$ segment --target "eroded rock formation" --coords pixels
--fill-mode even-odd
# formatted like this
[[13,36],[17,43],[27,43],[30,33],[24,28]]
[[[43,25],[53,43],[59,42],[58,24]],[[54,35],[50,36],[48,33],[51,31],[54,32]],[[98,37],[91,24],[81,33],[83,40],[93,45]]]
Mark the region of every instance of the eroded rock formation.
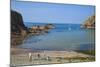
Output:
[[91,16],[83,23],[81,27],[84,28],[95,28],[95,15],[94,15],[92,16]]

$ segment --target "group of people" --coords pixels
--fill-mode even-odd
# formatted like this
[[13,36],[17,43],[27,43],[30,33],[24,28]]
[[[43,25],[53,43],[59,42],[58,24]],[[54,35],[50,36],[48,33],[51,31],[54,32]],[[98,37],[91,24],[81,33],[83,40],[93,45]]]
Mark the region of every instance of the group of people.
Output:
[[[29,53],[28,56],[30,62],[32,62],[32,53]],[[51,58],[48,56],[47,55],[46,60],[49,60]],[[39,54],[36,55],[38,56],[36,57],[41,58],[41,55]]]

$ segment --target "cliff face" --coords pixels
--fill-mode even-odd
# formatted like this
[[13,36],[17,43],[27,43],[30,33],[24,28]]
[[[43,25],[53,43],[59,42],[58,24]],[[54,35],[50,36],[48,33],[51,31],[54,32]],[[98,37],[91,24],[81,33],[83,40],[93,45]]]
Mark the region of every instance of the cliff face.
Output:
[[23,22],[22,15],[19,13],[15,11],[12,11],[11,9],[11,32],[21,33],[23,31],[21,30],[26,30],[27,28],[25,26]]
[[21,14],[15,11],[11,10],[11,45],[16,45],[21,44],[25,37],[26,37],[27,33],[27,26],[26,28],[23,22],[23,19]]
[[91,16],[83,23],[81,27],[84,28],[95,28],[95,15],[94,15],[92,16]]

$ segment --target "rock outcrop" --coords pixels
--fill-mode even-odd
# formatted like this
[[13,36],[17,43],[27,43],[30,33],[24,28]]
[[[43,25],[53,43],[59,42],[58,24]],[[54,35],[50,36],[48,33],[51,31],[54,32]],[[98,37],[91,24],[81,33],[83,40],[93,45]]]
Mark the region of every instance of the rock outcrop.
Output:
[[91,16],[83,23],[81,27],[84,28],[95,28],[95,15],[94,15],[92,16]]
[[47,25],[42,26],[44,25],[41,26],[37,25],[38,26],[33,26],[30,28],[28,30],[29,33],[35,34],[48,33],[50,29],[53,29],[54,27],[54,25],[52,24],[45,24]]
[[27,34],[27,27],[24,25],[22,15],[18,12],[11,10],[11,45],[16,45],[21,43]]
[[27,26],[26,28],[23,22],[23,19],[21,14],[15,11],[11,10],[11,32],[21,33],[22,31],[27,29]]

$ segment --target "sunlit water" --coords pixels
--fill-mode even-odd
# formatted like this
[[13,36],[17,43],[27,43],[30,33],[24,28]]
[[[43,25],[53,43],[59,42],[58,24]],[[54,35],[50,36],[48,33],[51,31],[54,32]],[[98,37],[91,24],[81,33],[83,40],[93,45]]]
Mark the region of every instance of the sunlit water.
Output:
[[[17,47],[22,48],[29,48],[33,50],[91,50],[95,49],[95,30],[93,29],[82,29],[80,28],[80,24],[54,24],[55,28],[51,30],[50,31],[49,33],[41,35],[35,36],[30,35],[24,40],[22,44],[17,46]],[[45,25],[44,23],[38,24],[40,23],[26,23],[26,26],[31,27],[33,25]]]

